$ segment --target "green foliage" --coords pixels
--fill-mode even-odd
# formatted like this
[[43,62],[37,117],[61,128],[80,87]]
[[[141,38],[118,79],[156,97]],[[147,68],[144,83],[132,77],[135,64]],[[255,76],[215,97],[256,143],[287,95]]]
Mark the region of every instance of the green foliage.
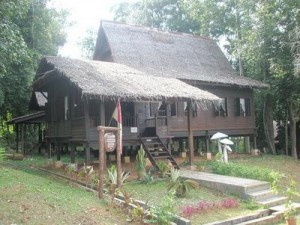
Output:
[[143,225],[147,215],[148,217],[150,213],[148,209],[143,207],[138,204],[137,203],[136,207],[133,208],[131,212],[131,216],[134,221],[137,221],[142,223]]
[[13,1],[3,0],[0,5],[0,121],[8,121],[7,113],[11,113],[13,117],[22,115],[27,112],[28,104],[31,91],[31,85],[39,59],[41,55],[56,55],[59,47],[63,45],[65,41],[65,35],[64,30],[66,22],[66,12],[57,12],[56,10],[48,8],[47,4],[48,0],[27,0]]
[[174,190],[177,197],[184,197],[191,189],[195,189],[199,187],[198,183],[195,181],[181,177],[180,176],[179,170],[172,168],[171,171],[171,180],[168,185],[167,187],[168,191],[172,191]]
[[118,4],[114,7],[113,11],[115,15],[114,20],[119,21],[130,23],[143,25],[151,27],[154,27],[166,30],[176,31],[180,32],[191,33],[195,31],[199,28],[199,23],[188,14],[182,4],[182,0],[150,0],[146,1],[140,0],[133,3],[129,3],[127,2]]
[[1,143],[0,145],[0,160],[1,162],[4,158],[5,151],[4,147],[1,146]]
[[150,221],[161,225],[168,225],[174,220],[176,211],[175,208],[175,202],[174,195],[171,193],[167,194],[169,195],[164,196],[164,197],[161,202],[161,205],[151,208],[150,211],[152,215],[156,215]]
[[[111,167],[107,169],[107,172],[104,178],[104,182],[105,186],[109,189],[109,192],[114,195],[117,188],[117,169],[115,165],[112,165]],[[122,171],[121,178],[121,187],[128,178],[129,176],[129,173],[124,171]]]
[[168,164],[166,162],[162,161],[158,161],[157,164],[158,169],[160,173],[160,176],[163,178],[167,177],[167,173],[170,172],[170,168]]
[[224,175],[240,177],[245,178],[256,179],[271,182],[271,183],[279,177],[281,176],[281,174],[277,172],[272,171],[268,169],[264,169],[256,167],[250,167],[242,164],[234,163],[231,162],[227,164],[225,164],[217,162],[213,162],[209,164],[209,165],[213,172],[214,173]]
[[146,160],[146,155],[142,145],[141,143],[140,148],[136,156],[136,160],[135,164],[139,179],[143,178],[144,174],[145,176]]
[[261,206],[256,202],[252,199],[248,199],[244,201],[246,209],[252,210],[256,210],[260,208]]
[[149,184],[154,183],[154,179],[151,171],[150,169],[147,173],[146,172],[144,176],[141,181],[141,182],[145,184]]

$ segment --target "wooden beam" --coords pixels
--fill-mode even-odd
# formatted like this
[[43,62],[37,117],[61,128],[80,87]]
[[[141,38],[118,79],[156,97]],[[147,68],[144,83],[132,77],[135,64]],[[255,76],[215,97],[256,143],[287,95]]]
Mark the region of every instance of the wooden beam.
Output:
[[191,126],[192,110],[191,100],[187,102],[188,113],[187,117],[188,131],[188,136],[189,152],[189,165],[191,166],[193,165],[194,157],[194,147],[193,136],[193,132]]

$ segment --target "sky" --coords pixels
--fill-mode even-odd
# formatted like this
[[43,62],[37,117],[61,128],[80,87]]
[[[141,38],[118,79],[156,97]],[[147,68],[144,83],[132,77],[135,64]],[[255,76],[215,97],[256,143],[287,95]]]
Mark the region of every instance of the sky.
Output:
[[67,57],[76,58],[82,58],[82,51],[79,45],[80,40],[85,37],[86,29],[92,29],[98,30],[100,23],[101,19],[109,20],[113,20],[113,14],[111,13],[111,9],[114,5],[125,0],[51,0],[49,6],[58,9],[66,9],[70,14],[69,18],[69,22],[74,23],[71,27],[67,29],[67,42],[59,51],[59,55]]

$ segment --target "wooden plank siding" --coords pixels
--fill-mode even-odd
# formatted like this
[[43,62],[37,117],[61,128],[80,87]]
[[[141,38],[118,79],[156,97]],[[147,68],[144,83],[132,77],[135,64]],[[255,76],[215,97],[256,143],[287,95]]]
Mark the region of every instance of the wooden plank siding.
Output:
[[[112,119],[112,115],[115,108],[115,102],[102,102],[96,99],[87,101],[84,105],[80,90],[77,86],[69,84],[71,83],[64,79],[57,79],[47,86],[46,90],[48,93],[48,102],[45,107],[48,124],[47,136],[51,138],[63,138],[64,142],[69,141],[73,141],[77,143],[88,143],[91,148],[98,148],[98,133],[96,128],[98,125],[113,126],[117,126],[116,122]],[[227,100],[227,116],[215,116],[215,109],[213,104],[209,105],[207,109],[197,108],[197,115],[191,116],[191,126],[194,136],[203,136],[210,135],[218,131],[237,136],[248,135],[253,135],[255,132],[255,116],[253,101],[253,90],[244,88],[240,88],[213,86],[199,86],[199,87]],[[143,134],[151,122],[151,124],[156,126],[156,135],[163,137],[172,136],[185,138],[188,136],[187,127],[187,119],[184,102],[168,102],[158,111],[161,105],[157,102],[123,102],[124,110],[129,109],[130,113],[124,116],[123,135],[123,142],[124,146],[139,145],[139,136]],[[235,116],[235,98],[244,98],[250,100],[250,116]],[[68,108],[69,112],[65,112],[65,96],[68,96]],[[131,127],[137,127],[137,132],[132,132]],[[84,118],[84,106],[87,107],[85,115],[89,118]],[[162,118],[157,118],[158,114]]]
[[[222,131],[228,134],[233,135],[242,135],[253,134],[255,129],[255,116],[253,100],[253,91],[249,89],[242,89],[236,88],[236,89],[225,87],[200,87],[213,93],[222,98],[227,98],[227,112],[228,112],[226,116],[215,116],[215,110],[213,104],[209,105],[206,109],[197,108],[197,116],[191,118],[191,126],[195,136],[205,136],[206,131],[212,133],[218,131]],[[168,123],[169,135],[177,137],[183,136],[187,136],[187,117],[184,111],[184,103],[178,102],[177,116],[168,117]],[[250,108],[251,116],[235,116],[234,99],[236,98],[246,98],[250,99]]]

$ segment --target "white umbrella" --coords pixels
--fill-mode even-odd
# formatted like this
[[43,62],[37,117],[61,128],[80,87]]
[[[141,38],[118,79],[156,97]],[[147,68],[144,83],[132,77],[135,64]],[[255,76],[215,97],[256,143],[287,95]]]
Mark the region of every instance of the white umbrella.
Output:
[[218,140],[218,147],[219,153],[223,153],[222,152],[220,141],[221,138],[225,138],[229,136],[228,135],[220,132],[218,132],[214,134],[210,139],[211,140]]
[[233,145],[234,143],[230,140],[226,138],[224,140],[223,138],[220,142],[220,143],[224,144],[223,151],[223,159],[224,163],[228,163],[228,157],[227,150],[230,151],[232,151],[231,147],[228,145]]
[[234,143],[230,140],[226,138],[221,140],[220,139],[220,143],[227,145],[233,145]]

